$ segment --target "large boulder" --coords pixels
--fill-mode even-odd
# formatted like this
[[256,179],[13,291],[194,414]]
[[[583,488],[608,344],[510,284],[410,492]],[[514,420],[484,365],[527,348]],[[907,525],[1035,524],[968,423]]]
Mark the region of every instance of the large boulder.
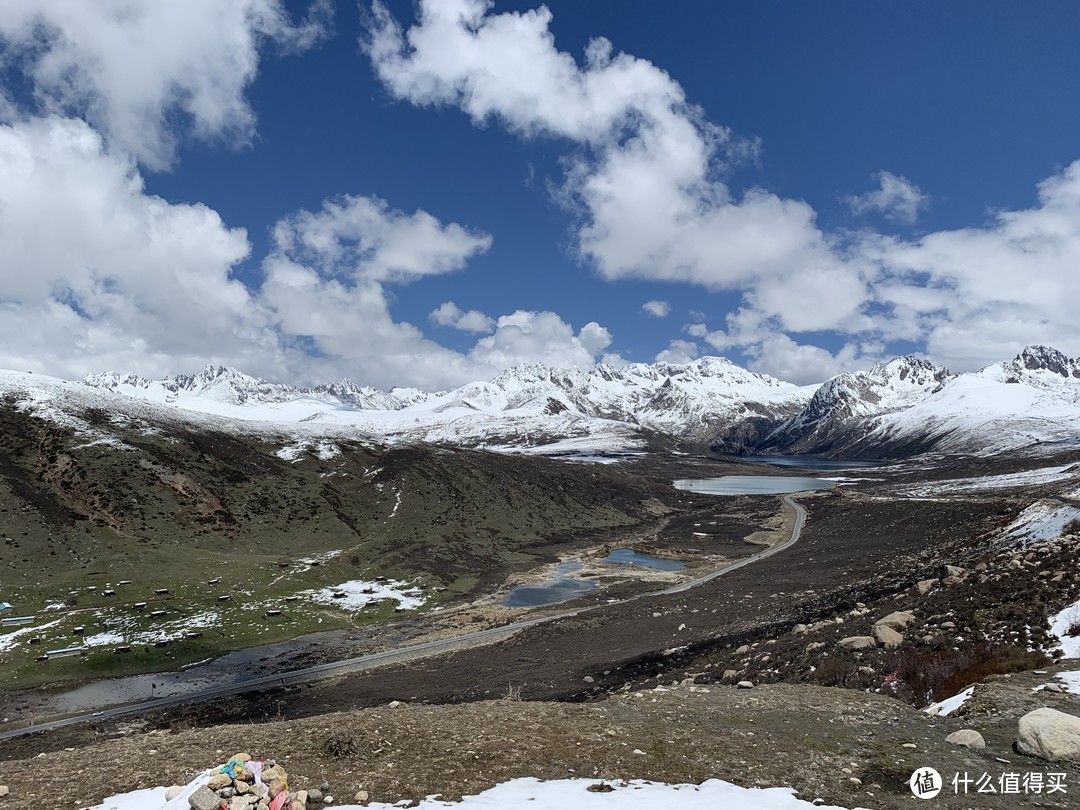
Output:
[[911,611],[896,611],[885,616],[875,622],[875,626],[884,626],[900,632],[906,629],[909,625],[915,621],[915,614]]
[[877,645],[876,639],[872,636],[853,636],[841,639],[838,643],[841,647],[850,650],[861,650],[873,648]]
[[1052,761],[1080,762],[1080,717],[1044,707],[1028,713],[1021,717],[1018,724],[1018,738],[1014,744],[1015,750],[1019,753]]
[[984,738],[978,731],[971,729],[963,729],[954,732],[946,737],[946,742],[956,745],[979,749],[986,749],[986,744]]
[[903,642],[903,636],[893,628],[884,625],[878,624],[873,627],[872,632],[874,639],[887,649],[894,649],[900,646]]

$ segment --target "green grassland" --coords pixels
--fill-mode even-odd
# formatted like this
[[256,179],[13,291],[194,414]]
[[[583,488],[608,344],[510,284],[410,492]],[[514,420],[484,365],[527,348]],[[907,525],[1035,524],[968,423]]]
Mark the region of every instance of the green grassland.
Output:
[[[8,401],[0,407],[0,598],[15,605],[15,614],[36,614],[38,624],[61,620],[40,633],[41,645],[18,644],[0,654],[0,689],[164,669],[228,651],[314,632],[393,618],[394,602],[356,611],[284,598],[313,589],[384,576],[420,587],[427,601],[422,609],[487,592],[512,571],[547,562],[592,534],[638,525],[647,515],[648,482],[609,467],[426,446],[385,447],[362,439],[335,441],[341,452],[324,461],[312,450],[294,462],[274,455],[295,438],[226,433],[183,422],[157,424],[95,412],[79,414],[98,431],[97,439],[27,414]],[[156,622],[175,623],[211,611],[218,618],[199,638],[115,655],[109,647],[94,648],[82,659],[33,660],[45,650],[79,643],[72,628],[84,625],[86,637],[100,632],[151,633]],[[320,555],[328,558],[315,567],[301,562]],[[149,601],[145,614],[131,608],[135,601]],[[282,609],[282,616],[265,617],[266,608]],[[167,610],[165,618],[150,619],[151,610]]]

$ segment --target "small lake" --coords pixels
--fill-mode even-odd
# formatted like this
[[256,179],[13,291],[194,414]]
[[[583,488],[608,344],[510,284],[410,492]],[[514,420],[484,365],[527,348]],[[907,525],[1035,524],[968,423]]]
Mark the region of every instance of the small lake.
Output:
[[604,558],[601,562],[636,565],[666,571],[684,570],[685,566],[682,562],[658,557],[630,549],[615,549]]
[[521,585],[513,588],[502,602],[503,605],[514,607],[530,607],[557,603],[576,598],[596,588],[597,582],[576,578],[574,574],[582,568],[579,562],[567,560],[558,566],[549,582],[532,585]]
[[780,476],[746,476],[733,475],[702,479],[681,479],[673,482],[674,488],[692,492],[715,495],[753,495],[780,494],[827,489],[834,486],[834,482],[810,477]]
[[813,472],[830,472],[839,470],[875,468],[885,466],[884,462],[869,460],[851,460],[809,456],[745,456],[741,460],[767,464],[781,468],[806,470]]

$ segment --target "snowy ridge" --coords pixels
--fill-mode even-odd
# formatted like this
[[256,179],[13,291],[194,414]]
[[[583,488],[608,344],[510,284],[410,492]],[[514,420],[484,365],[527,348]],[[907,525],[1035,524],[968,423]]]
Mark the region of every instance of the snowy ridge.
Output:
[[116,424],[153,431],[170,420],[268,437],[281,443],[283,459],[332,458],[337,440],[426,442],[512,451],[532,448],[553,453],[627,452],[643,448],[657,437],[700,444],[735,453],[754,450],[894,457],[928,451],[986,454],[1008,451],[1037,452],[1080,445],[1080,363],[1048,347],[1028,347],[1013,360],[959,376],[918,357],[899,357],[866,371],[839,375],[818,387],[794,385],[743,369],[725,358],[707,357],[685,364],[598,365],[587,371],[526,364],[508,370],[491,379],[436,393],[402,388],[380,391],[343,380],[309,389],[267,382],[222,366],[209,366],[200,373],[152,381],[132,374],[99,373],[76,383],[30,374],[0,371],[0,393],[23,409],[71,428],[89,443],[121,444],[98,419],[93,427],[84,417],[90,409],[107,412]]
[[625,449],[640,446],[642,429],[703,442],[715,441],[717,435],[753,416],[774,422],[801,407],[813,391],[748,371],[723,358],[703,358],[688,364],[631,364],[620,369],[601,364],[588,371],[525,364],[507,370],[490,381],[471,383],[450,391],[433,393],[397,388],[385,393],[344,380],[310,389],[270,383],[228,368],[209,366],[200,373],[152,381],[133,375],[109,373],[87,376],[82,384],[123,396],[200,413],[257,421],[351,427],[373,435],[398,437],[409,440],[483,446],[495,449],[593,437],[595,449]]
[[1018,450],[1036,451],[1065,446],[1080,446],[1080,363],[1049,347],[1028,347],[1013,360],[995,364],[976,372],[956,375],[916,358],[898,358],[864,373],[842,375],[824,384],[803,411],[777,428],[766,443],[787,452],[905,455],[927,450],[985,455]]

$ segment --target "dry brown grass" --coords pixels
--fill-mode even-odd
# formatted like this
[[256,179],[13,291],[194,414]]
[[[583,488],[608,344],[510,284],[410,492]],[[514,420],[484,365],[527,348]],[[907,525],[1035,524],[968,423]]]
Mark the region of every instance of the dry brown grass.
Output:
[[890,669],[896,676],[894,694],[919,708],[951,696],[974,683],[979,683],[991,675],[1017,672],[1037,668],[1050,662],[1042,652],[1028,650],[1012,645],[987,642],[972,642],[955,649],[932,651],[908,647],[897,651],[886,659]]

